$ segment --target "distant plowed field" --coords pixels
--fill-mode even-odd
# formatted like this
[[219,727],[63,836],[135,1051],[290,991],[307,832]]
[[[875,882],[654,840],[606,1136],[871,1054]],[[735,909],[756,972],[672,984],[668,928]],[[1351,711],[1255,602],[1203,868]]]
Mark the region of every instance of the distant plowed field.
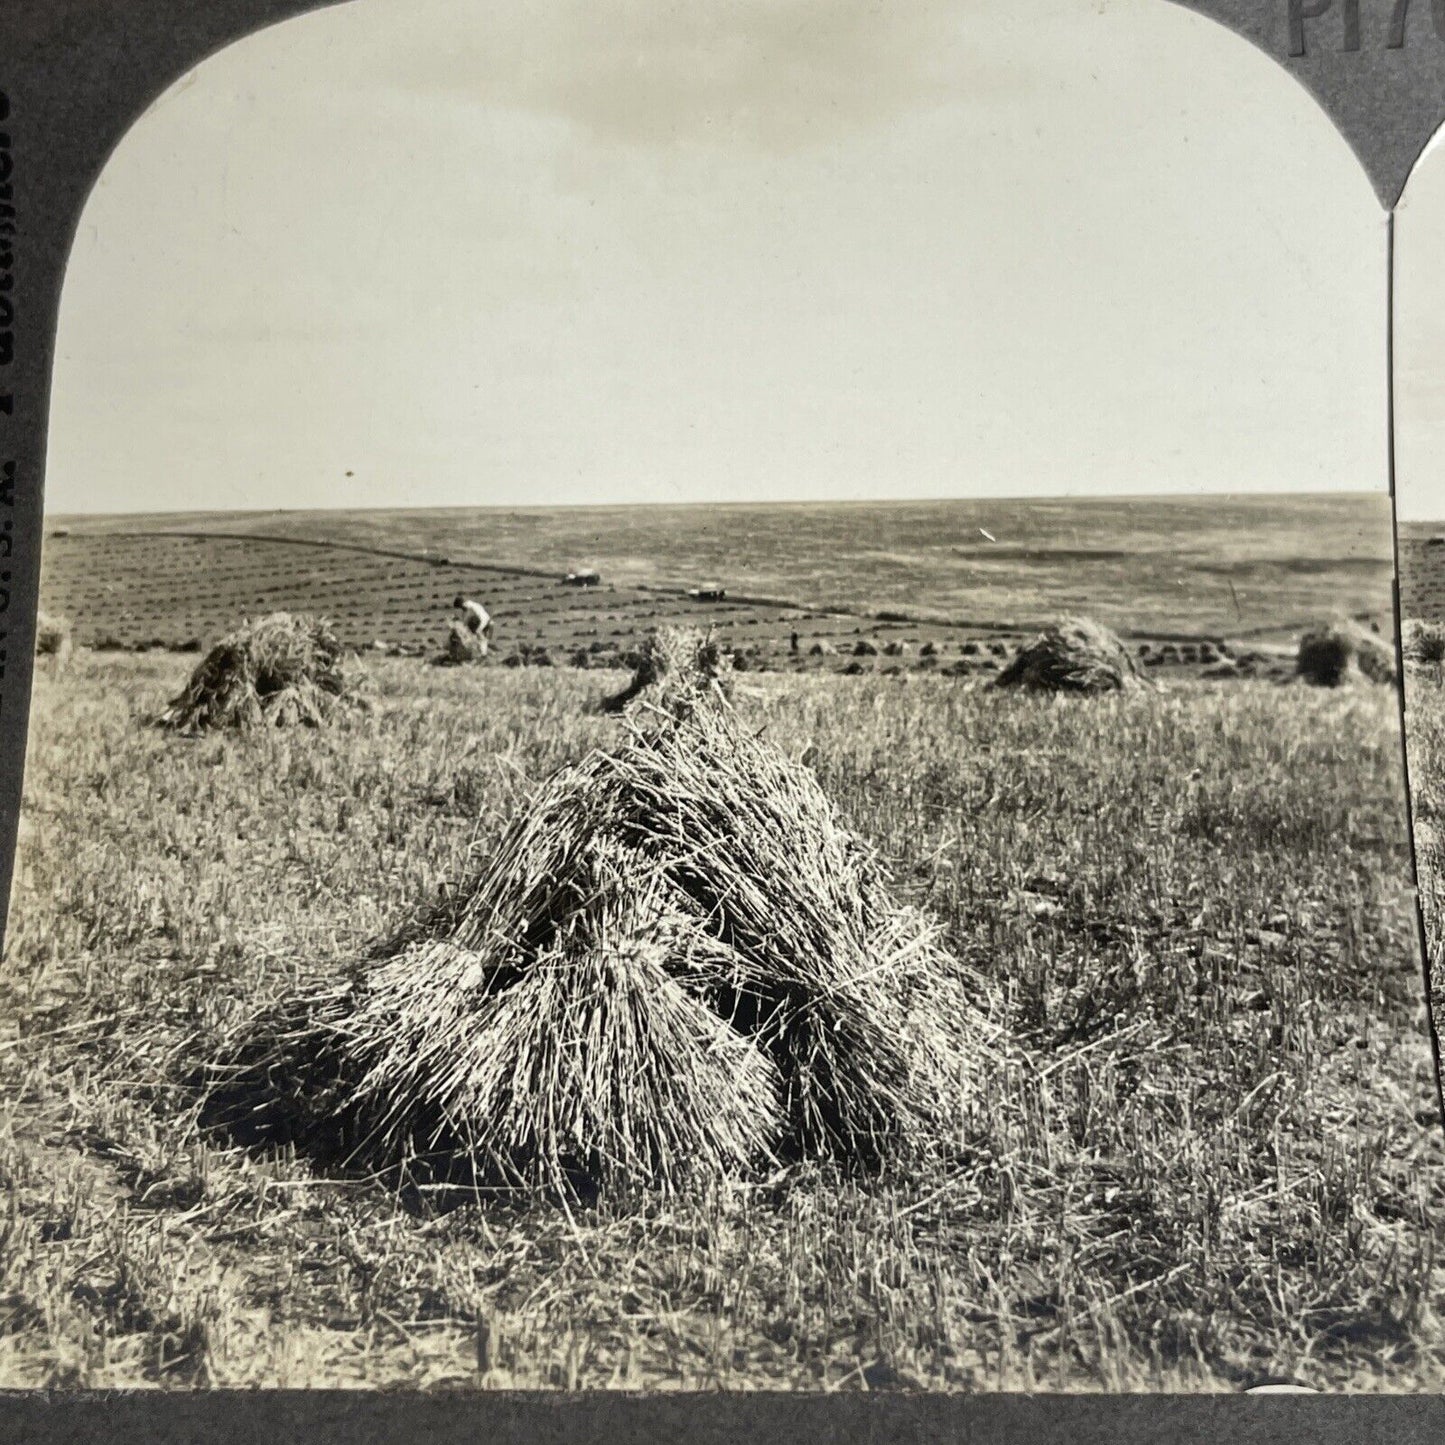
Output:
[[1401,523],[1399,542],[1399,580],[1402,617],[1445,622],[1445,523]]
[[[1259,650],[1264,670],[1280,667],[1298,632],[1314,618],[1340,608],[1389,624],[1389,512],[1375,496],[1117,502],[941,503],[815,507],[540,509],[536,512],[267,514],[57,519],[45,543],[41,605],[69,619],[83,647],[206,647],[246,618],[281,609],[325,615],[348,645],[427,656],[441,649],[458,593],[481,600],[497,620],[492,660],[604,666],[618,661],[659,624],[685,622],[715,629],[753,665],[864,671],[910,668],[990,671],[1043,620],[1083,612],[1115,627],[1152,666],[1210,666],[1228,641],[1234,651]],[[575,564],[599,569],[600,587],[568,588],[562,579]],[[687,595],[696,585],[725,587],[725,600],[704,602]]]
[[[744,599],[702,602],[672,591],[616,586],[568,587],[562,577],[512,568],[456,564],[353,546],[258,537],[158,533],[58,534],[46,540],[42,605],[70,619],[81,646],[206,647],[244,618],[282,610],[325,615],[348,645],[424,654],[440,648],[459,593],[483,600],[496,622],[495,658],[535,657],[539,649],[559,663],[626,652],[660,623],[683,621],[718,630],[737,648],[759,658],[791,651],[791,633],[799,633],[799,657],[848,661],[864,638],[885,658],[928,645],[957,654],[971,639],[951,627],[829,613]],[[968,649],[982,659],[1002,654],[1003,646],[991,634]]]
[[1389,502],[1382,493],[1309,496],[1187,496],[1129,499],[1056,499],[555,508],[218,513],[52,519],[72,533],[187,532],[346,544],[490,569],[501,563],[557,577],[580,566],[594,568],[616,586],[681,592],[700,584],[722,584],[732,593],[868,615],[887,610],[950,623],[1027,624],[1081,609],[1117,630],[1149,635],[1245,635],[1294,627],[1324,610],[1389,611],[1392,541]]

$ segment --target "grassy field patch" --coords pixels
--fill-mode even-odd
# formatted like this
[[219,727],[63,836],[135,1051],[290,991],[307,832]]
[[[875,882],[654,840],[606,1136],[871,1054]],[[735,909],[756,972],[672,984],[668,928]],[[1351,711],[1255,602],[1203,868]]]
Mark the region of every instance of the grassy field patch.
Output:
[[1277,1373],[1327,1388],[1436,1390],[1445,1386],[1445,1336],[1432,1306],[1445,1282],[1433,1251],[1445,1187],[1411,916],[1393,694],[1383,687],[1332,692],[1247,682],[1081,699],[1001,695],[941,676],[749,677],[737,702],[750,727],[813,767],[825,792],[888,863],[897,893],[939,915],[949,949],[997,984],[1013,1044],[970,1102],[972,1148],[947,1177],[850,1182],[815,1169],[626,1211],[422,1191],[400,1198],[364,1178],[326,1178],[293,1154],[249,1154],[195,1126],[195,1097],[165,1079],[245,1010],[342,967],[464,873],[548,773],[619,734],[584,704],[621,683],[618,674],[528,669],[434,671],[402,658],[372,662],[374,708],[317,730],[184,740],[139,724],[183,683],[190,658],[83,653],[37,682],[24,824],[0,1006],[0,1174],[10,1201],[0,1262],[0,1377],[5,1383],[592,1387],[1230,1389]]

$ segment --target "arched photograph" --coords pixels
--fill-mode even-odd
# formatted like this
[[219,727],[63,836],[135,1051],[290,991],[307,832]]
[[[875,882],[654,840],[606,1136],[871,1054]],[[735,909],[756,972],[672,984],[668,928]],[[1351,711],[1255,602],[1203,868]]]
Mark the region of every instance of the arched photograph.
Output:
[[[1,1386],[622,1391],[1428,1392],[1445,1388],[1439,1237],[1445,1154],[1413,887],[1393,572],[1385,215],[1357,158],[1308,94],[1257,48],[1166,0],[738,1],[730,6],[351,0],[248,36],[195,65],[136,120],[99,176],[77,228],[60,308],[48,447],[40,621],[21,830],[0,988]],[[1428,520],[1445,311],[1432,263],[1445,220],[1445,161],[1435,155],[1400,220],[1403,391],[1425,428],[1401,455]],[[1411,662],[1415,818],[1429,830],[1437,684]],[[1445,554],[1428,527],[1401,542],[1422,580]],[[1406,656],[1445,630],[1414,606]]]

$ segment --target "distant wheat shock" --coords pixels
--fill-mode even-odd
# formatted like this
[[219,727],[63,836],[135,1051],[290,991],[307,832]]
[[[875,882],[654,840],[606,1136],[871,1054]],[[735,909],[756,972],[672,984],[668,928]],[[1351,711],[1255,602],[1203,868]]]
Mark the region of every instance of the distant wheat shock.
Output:
[[217,644],[196,668],[186,687],[156,719],[158,725],[183,733],[300,724],[315,726],[327,721],[338,707],[359,704],[360,674],[347,661],[329,622],[277,612],[241,627]]
[[37,612],[35,646],[37,655],[53,657],[57,664],[63,664],[69,657],[72,650],[72,634],[70,624],[66,619],[51,615],[42,610]]
[[1403,660],[1407,665],[1426,666],[1437,666],[1445,661],[1445,625],[1421,619],[1408,619],[1403,623],[1401,631],[1401,649]]
[[995,680],[995,687],[1047,692],[1099,693],[1134,689],[1147,685],[1133,656],[1110,629],[1089,618],[1068,618],[1055,623],[1022,647]]
[[1312,627],[1300,637],[1297,656],[1297,674],[1304,682],[1317,686],[1335,687],[1356,680],[1388,684],[1396,681],[1395,657],[1391,648],[1380,636],[1351,618],[1337,617]]

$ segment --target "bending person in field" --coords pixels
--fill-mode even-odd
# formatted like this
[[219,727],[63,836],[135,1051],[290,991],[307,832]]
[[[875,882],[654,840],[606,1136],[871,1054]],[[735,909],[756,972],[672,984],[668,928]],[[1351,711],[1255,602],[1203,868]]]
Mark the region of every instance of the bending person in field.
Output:
[[490,640],[494,628],[491,616],[481,604],[458,594],[453,606],[461,615],[461,620],[469,632],[484,640]]
[[486,657],[494,625],[491,616],[480,603],[458,594],[454,603],[454,610],[460,615],[451,622],[444,660],[451,663],[471,662]]

